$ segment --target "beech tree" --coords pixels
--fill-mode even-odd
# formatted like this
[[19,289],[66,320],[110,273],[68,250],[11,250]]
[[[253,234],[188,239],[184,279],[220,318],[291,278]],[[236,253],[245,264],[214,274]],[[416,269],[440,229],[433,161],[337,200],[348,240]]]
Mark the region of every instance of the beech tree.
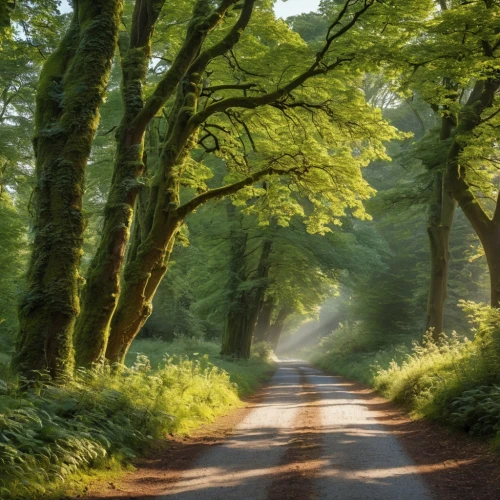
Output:
[[[359,167],[384,154],[382,141],[396,136],[394,130],[382,121],[379,111],[367,106],[355,83],[359,78],[354,65],[352,74],[347,69],[357,55],[353,45],[358,24],[375,1],[348,2],[334,10],[326,39],[315,52],[282,22],[275,20],[269,3],[255,8],[255,1],[248,0],[236,9],[236,2],[222,2],[215,9],[206,2],[195,2],[184,40],[158,84],[142,105],[141,90],[144,72],[137,76],[133,87],[122,86],[125,99],[138,105],[133,114],[124,118],[118,130],[118,150],[115,171],[106,209],[102,241],[89,271],[80,319],[76,331],[77,363],[85,365],[107,358],[112,362],[122,362],[130,344],[150,314],[152,297],[166,271],[171,248],[186,216],[206,201],[240,192],[251,198],[254,191],[247,187],[269,176],[278,201],[292,190],[308,196],[316,209],[308,219],[312,230],[322,232],[331,221],[338,221],[345,208],[350,207],[359,217],[364,217],[362,202],[372,192],[360,176]],[[139,178],[145,167],[143,144],[146,125],[165,106],[167,120],[158,165],[147,189],[146,216],[140,232],[134,232],[130,256],[122,272],[134,209],[140,186]],[[192,153],[201,147],[208,154],[216,154],[226,162],[228,169],[227,184],[209,188],[205,181],[211,175]],[[139,22],[141,9],[136,3],[130,40],[142,40],[141,53],[148,52],[151,27]],[[185,186],[194,187],[201,193],[185,201]],[[132,143],[125,144],[120,133],[132,138]],[[134,88],[136,100],[126,93],[128,88]],[[127,63],[126,53],[122,51],[122,65]],[[259,138],[253,130],[265,130]],[[305,84],[314,78],[314,88]]]
[[429,207],[428,231],[431,251],[431,279],[428,302],[427,327],[433,328],[436,336],[443,331],[443,314],[447,291],[450,233],[457,201],[482,242],[487,257],[491,280],[491,304],[496,307],[499,301],[499,275],[496,220],[494,215],[488,215],[491,209],[490,196],[496,196],[491,182],[496,176],[495,128],[498,104],[496,96],[499,84],[499,30],[495,20],[500,6],[489,0],[466,3],[444,0],[437,3],[435,15],[427,22],[426,35],[417,46],[408,47],[408,60],[411,65],[410,88],[418,93],[434,108],[440,119],[439,140],[442,144],[435,144],[433,195]]
[[[415,96],[429,105],[435,116],[435,124],[427,125],[413,105],[412,108],[420,121],[422,132],[428,134],[419,141],[417,156],[421,156],[423,163],[432,175],[428,205],[427,231],[430,247],[430,279],[427,303],[426,330],[432,329],[436,339],[444,331],[443,320],[448,290],[448,280],[450,260],[450,234],[457,202],[461,198],[460,207],[464,210],[464,175],[467,171],[465,157],[474,158],[473,162],[484,162],[480,167],[470,165],[474,172],[469,172],[469,177],[483,171],[478,175],[484,179],[469,186],[481,198],[492,189],[485,184],[492,171],[487,155],[479,159],[479,149],[470,142],[472,134],[481,134],[481,138],[477,141],[487,148],[491,146],[492,138],[475,129],[481,124],[480,116],[485,107],[493,106],[492,112],[497,111],[491,98],[488,105],[479,105],[478,89],[487,80],[495,79],[498,30],[494,21],[498,7],[495,2],[483,1],[466,3],[444,0],[435,2],[422,26],[424,35],[409,42],[401,51],[398,58],[390,62],[393,71],[385,73],[390,79],[397,73],[396,84],[401,96],[411,103]],[[463,158],[461,174],[457,171],[456,162]],[[471,112],[474,108],[473,114],[478,114],[471,122]],[[469,219],[473,219],[472,215],[464,211]],[[462,155],[464,148],[468,153]]]

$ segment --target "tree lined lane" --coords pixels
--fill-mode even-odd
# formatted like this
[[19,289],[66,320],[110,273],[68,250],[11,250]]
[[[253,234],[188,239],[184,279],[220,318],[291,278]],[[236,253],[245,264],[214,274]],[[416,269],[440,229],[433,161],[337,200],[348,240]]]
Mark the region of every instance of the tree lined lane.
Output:
[[348,499],[399,499],[430,500],[431,496],[422,478],[390,429],[376,422],[376,412],[366,405],[366,401],[356,395],[343,379],[326,375],[301,363],[283,362],[270,383],[264,399],[236,428],[232,435],[221,444],[210,449],[198,459],[190,469],[183,472],[179,480],[161,495],[159,499],[206,500],[250,498],[254,500],[298,498],[335,500]]

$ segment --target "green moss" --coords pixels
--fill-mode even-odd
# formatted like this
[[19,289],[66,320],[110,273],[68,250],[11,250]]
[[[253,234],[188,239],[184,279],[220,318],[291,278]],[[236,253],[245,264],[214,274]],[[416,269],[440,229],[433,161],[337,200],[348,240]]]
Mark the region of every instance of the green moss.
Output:
[[85,225],[82,209],[85,168],[99,119],[99,111],[109,76],[112,58],[115,50],[122,7],[122,0],[108,0],[98,4],[88,0],[79,2],[69,29],[58,48],[45,63],[37,91],[35,145],[36,164],[35,220],[33,250],[29,267],[27,287],[19,308],[20,329],[13,366],[25,376],[32,377],[34,371],[48,371],[54,379],[65,380],[71,377],[73,369],[73,330],[79,310],[79,288],[81,280],[79,268],[82,251],[82,241]]

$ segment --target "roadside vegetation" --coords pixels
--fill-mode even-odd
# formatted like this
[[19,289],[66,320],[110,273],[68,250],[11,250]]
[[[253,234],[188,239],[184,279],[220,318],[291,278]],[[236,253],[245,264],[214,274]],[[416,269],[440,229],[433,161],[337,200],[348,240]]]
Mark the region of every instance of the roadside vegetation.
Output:
[[486,436],[493,439],[496,445],[500,445],[500,338],[498,328],[500,317],[498,311],[487,306],[473,303],[461,303],[471,322],[471,339],[453,332],[449,335],[442,334],[436,339],[432,331],[427,332],[423,340],[403,343],[392,343],[374,350],[360,324],[342,326],[321,341],[316,351],[309,354],[313,363],[322,369],[370,384],[385,396],[401,404],[417,418],[425,417],[436,420],[476,436]]
[[134,345],[126,366],[117,374],[107,367],[77,370],[73,381],[63,387],[53,385],[48,377],[41,373],[35,383],[26,388],[22,381],[10,378],[0,381],[0,425],[3,441],[0,445],[0,498],[53,498],[63,490],[72,489],[78,493],[90,479],[107,477],[117,473],[134,458],[170,435],[189,435],[190,431],[241,405],[240,397],[253,391],[269,377],[275,367],[266,350],[248,360],[231,360],[218,357],[219,346],[213,343],[189,339],[181,339],[170,343],[159,341],[139,341]]

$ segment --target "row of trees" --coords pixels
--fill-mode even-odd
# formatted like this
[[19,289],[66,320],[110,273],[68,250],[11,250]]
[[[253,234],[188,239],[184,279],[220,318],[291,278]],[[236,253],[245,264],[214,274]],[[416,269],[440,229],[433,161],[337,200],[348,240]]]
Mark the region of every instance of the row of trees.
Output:
[[[209,200],[237,193],[249,201],[257,196],[247,188],[265,178],[277,204],[291,206],[282,212],[298,210],[297,197],[307,197],[314,208],[306,218],[312,232],[324,232],[326,225],[349,208],[363,218],[362,201],[371,191],[360,175],[360,167],[383,152],[382,142],[395,136],[394,130],[383,122],[378,111],[366,105],[361,92],[354,87],[360,76],[345,69],[355,58],[350,42],[363,15],[375,2],[336,7],[326,39],[316,52],[274,17],[270,4],[255,6],[255,1],[223,1],[216,5],[202,0],[181,3],[166,11],[163,2],[138,1],[125,6],[126,32],[119,33],[122,2],[96,3],[75,2],[73,15],[62,42],[44,64],[38,88],[35,127],[36,183],[34,199],[34,240],[28,275],[28,285],[20,307],[20,329],[14,360],[16,368],[26,374],[35,369],[48,369],[54,378],[66,378],[73,368],[73,343],[79,366],[103,360],[121,363],[132,341],[150,314],[152,298],[166,271],[170,252],[187,215]],[[85,227],[82,210],[85,166],[90,155],[100,107],[109,80],[112,56],[119,37],[121,71],[122,117],[116,129],[115,160],[99,244],[88,270],[80,301],[80,265]],[[205,182],[210,175],[203,156],[213,153],[223,159],[228,172],[219,186],[209,187]],[[167,62],[149,72],[154,33],[163,40],[157,55]],[[146,132],[155,125],[159,146],[145,144]],[[331,86],[341,77],[342,85],[331,100]],[[315,79],[314,87],[304,86],[309,79]],[[163,112],[159,125],[154,117]],[[331,155],[331,143],[339,153]]]
[[[18,172],[30,164],[26,138],[20,137],[18,120],[34,123],[35,168],[31,200],[33,244],[26,287],[19,309],[20,329],[12,364],[24,375],[47,369],[55,379],[70,378],[74,365],[87,366],[105,360],[122,363],[131,343],[151,315],[153,299],[167,270],[172,252],[186,252],[178,243],[186,240],[186,221],[216,213],[229,256],[215,260],[226,277],[218,282],[225,286],[223,353],[248,357],[252,336],[275,342],[285,318],[299,312],[309,315],[342,280],[342,270],[351,270],[351,279],[365,285],[376,275],[377,266],[356,278],[370,247],[384,246],[371,236],[362,246],[355,243],[358,220],[369,219],[363,203],[375,193],[360,170],[371,162],[387,160],[384,143],[406,138],[403,157],[424,164],[429,174],[405,189],[405,196],[429,204],[428,233],[431,244],[431,277],[426,326],[441,332],[447,291],[450,231],[456,200],[481,241],[490,268],[492,305],[497,306],[500,294],[498,219],[495,196],[499,69],[498,3],[492,0],[470,2],[421,0],[323,0],[319,13],[290,19],[291,26],[274,17],[271,1],[87,1],[75,0],[71,17],[57,15],[55,2],[27,2],[13,11],[14,23],[2,45],[2,54],[12,52],[15,77],[3,83],[4,124],[11,134],[2,150],[3,207],[26,204],[30,186],[17,186]],[[324,247],[341,236],[365,251],[355,254],[360,262],[332,259]],[[398,131],[386,121],[395,110],[404,108],[416,121],[413,140]],[[210,252],[211,238],[200,230],[192,235]],[[21,248],[25,230],[13,237],[12,247]],[[33,105],[33,87],[40,66],[41,72]],[[303,270],[291,279],[296,264],[302,263]],[[31,83],[11,85],[23,77]],[[53,38],[65,31],[58,45]],[[226,196],[231,202],[213,204]]]

